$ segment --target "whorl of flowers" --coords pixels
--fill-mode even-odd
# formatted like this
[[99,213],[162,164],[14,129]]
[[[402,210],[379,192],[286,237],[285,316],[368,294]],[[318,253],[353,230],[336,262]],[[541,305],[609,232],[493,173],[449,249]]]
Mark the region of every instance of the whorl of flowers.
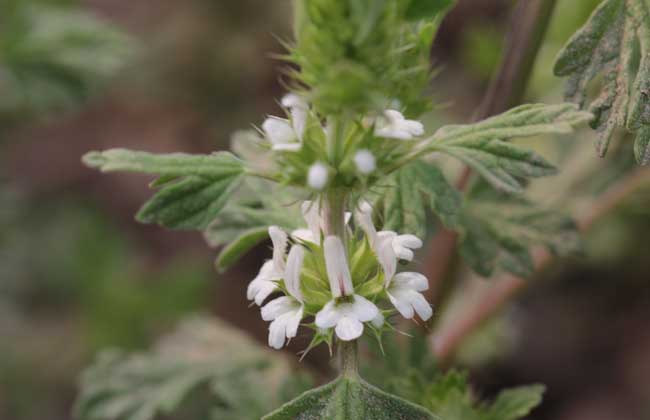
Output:
[[[399,260],[410,261],[414,258],[413,250],[422,247],[422,241],[413,235],[403,235],[390,231],[376,231],[372,218],[372,206],[365,201],[358,204],[354,211],[354,229],[349,225],[350,213],[343,216],[349,235],[345,241],[339,237],[324,234],[322,209],[318,202],[304,201],[301,207],[307,227],[295,230],[289,235],[276,226],[269,227],[269,234],[273,242],[273,258],[263,264],[258,275],[249,285],[247,297],[261,307],[262,318],[269,322],[269,345],[279,350],[288,340],[296,336],[301,323],[317,331],[314,340],[331,343],[334,333],[339,340],[348,341],[358,339],[367,327],[379,333],[385,328],[385,317],[397,312],[407,319],[413,319],[416,314],[424,321],[432,317],[432,309],[422,294],[428,287],[427,279],[421,274],[413,272],[395,272]],[[278,297],[268,299],[274,292]]]

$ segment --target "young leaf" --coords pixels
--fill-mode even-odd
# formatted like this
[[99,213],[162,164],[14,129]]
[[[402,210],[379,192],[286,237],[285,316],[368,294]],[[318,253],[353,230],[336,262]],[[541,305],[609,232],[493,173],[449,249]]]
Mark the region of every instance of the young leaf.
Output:
[[429,150],[446,153],[462,161],[474,169],[498,190],[516,194],[524,190],[519,178],[532,178],[550,175],[556,172],[555,168],[537,153],[505,142],[514,138],[536,136],[546,134],[561,134],[570,133],[574,127],[593,118],[590,113],[579,111],[576,105],[568,104],[552,105],[531,104],[518,107],[504,113],[475,124],[446,126],[438,130],[430,140]]
[[[624,128],[637,134],[637,145],[644,143],[643,139],[650,128],[650,36],[650,9],[644,0],[604,0],[596,9],[583,27],[577,31],[560,52],[556,60],[554,71],[555,75],[569,78],[566,91],[566,98],[593,112],[596,117],[590,125],[600,133],[596,149],[601,157],[605,155],[616,128]],[[586,106],[590,83],[601,76],[600,93]],[[636,153],[639,164],[647,164],[643,154]]]
[[113,149],[101,152],[90,152],[83,157],[83,162],[90,167],[97,168],[103,172],[123,171],[156,174],[161,177],[152,185],[162,188],[141,209],[136,216],[137,220],[146,223],[157,223],[173,229],[205,229],[219,214],[243,178],[244,170],[243,162],[229,152],[220,152],[209,155],[193,155],[178,153],[159,155],[122,149]]
[[433,420],[437,419],[434,415],[423,408],[400,398],[386,393],[358,378],[340,377],[334,381],[321,387],[306,392],[297,398],[262,418],[262,420],[342,420],[353,419],[376,420]]
[[542,402],[542,398],[545,391],[545,386],[541,385],[531,385],[527,386],[509,389],[500,392],[493,404],[489,408],[486,413],[485,420],[516,420],[526,416],[536,407]]
[[432,19],[441,13],[449,9],[455,4],[455,0],[410,0],[406,13],[406,17],[411,20]]
[[379,200],[379,207],[383,209],[383,227],[392,230],[412,233],[424,238],[426,231],[426,215],[428,210],[432,210],[446,226],[453,228],[458,225],[458,217],[462,201],[462,195],[449,184],[441,170],[435,166],[420,160],[410,164],[393,174],[388,185]]
[[242,233],[225,247],[221,251],[215,263],[218,271],[222,272],[228,269],[236,262],[247,252],[264,240],[268,238],[268,230],[265,226],[256,228],[250,229]]
[[558,255],[565,255],[577,252],[580,248],[580,242],[575,223],[569,218],[554,211],[535,207],[524,199],[513,199],[506,196],[486,198],[478,198],[469,201],[473,204],[466,207],[463,213],[460,252],[467,264],[480,275],[490,277],[497,268],[522,277],[529,277],[533,272],[533,262],[528,249],[533,245],[542,245]]
[[458,371],[451,371],[444,375],[439,375],[436,380],[427,385],[423,397],[423,406],[435,411],[445,420],[518,420],[528,415],[535,407],[539,405],[545,388],[541,385],[535,385],[509,389],[502,391],[492,403],[481,402],[476,400],[468,383],[466,374]]

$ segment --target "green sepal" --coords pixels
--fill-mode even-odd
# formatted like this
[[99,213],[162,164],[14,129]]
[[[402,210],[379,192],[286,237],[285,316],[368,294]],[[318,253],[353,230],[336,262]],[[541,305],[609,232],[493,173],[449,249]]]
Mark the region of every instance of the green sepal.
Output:
[[375,420],[434,420],[438,418],[425,409],[403,399],[380,390],[358,377],[340,377],[332,382],[321,387],[306,392],[297,398],[262,418],[262,420],[350,420],[354,419]]
[[219,272],[223,272],[229,268],[251,249],[267,238],[268,238],[268,229],[264,227],[259,227],[248,230],[242,233],[235,239],[225,247],[221,251],[215,262],[215,266]]

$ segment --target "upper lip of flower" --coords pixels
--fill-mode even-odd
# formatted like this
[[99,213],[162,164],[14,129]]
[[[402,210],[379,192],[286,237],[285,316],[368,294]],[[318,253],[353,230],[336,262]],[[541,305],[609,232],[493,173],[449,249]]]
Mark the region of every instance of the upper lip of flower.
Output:
[[389,109],[385,110],[382,117],[377,118],[375,128],[375,135],[378,137],[393,138],[403,140],[410,140],[414,137],[420,136],[424,134],[424,128],[421,122],[414,120],[407,120],[402,113],[396,110]]

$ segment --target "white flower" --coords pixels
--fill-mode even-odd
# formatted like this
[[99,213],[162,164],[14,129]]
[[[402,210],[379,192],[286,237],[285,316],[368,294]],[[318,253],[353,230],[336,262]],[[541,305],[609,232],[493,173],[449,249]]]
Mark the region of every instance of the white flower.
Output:
[[[334,236],[327,236],[324,241],[324,252],[327,272],[333,299],[329,302],[316,314],[315,321],[317,327],[325,329],[335,327],[335,331],[338,338],[344,341],[354,340],[361,336],[364,328],[363,323],[377,319],[380,313],[376,305],[360,295],[355,295],[343,244],[339,238]],[[348,297],[349,301],[337,302],[337,298]]]
[[356,214],[357,222],[367,235],[370,245],[378,259],[384,270],[385,278],[389,279],[393,277],[396,271],[398,259],[412,261],[414,254],[412,250],[422,247],[422,241],[413,234],[399,235],[395,232],[391,231],[383,231],[377,232],[372,220],[372,207],[369,203],[364,201],[360,204]]
[[341,239],[335,236],[327,236],[324,242],[324,253],[327,273],[330,285],[330,289],[333,297],[336,298],[352,295],[354,291],[350,272],[344,247]]
[[301,97],[295,94],[291,93],[286,95],[282,99],[282,105],[290,110],[293,128],[298,139],[302,142],[304,133],[306,126],[309,109],[309,104]]
[[335,327],[335,331],[338,338],[344,341],[349,341],[357,339],[362,335],[364,327],[363,323],[375,320],[380,313],[376,305],[363,297],[359,295],[353,295],[353,301],[338,303],[334,300],[329,301],[317,314],[315,320],[316,325],[320,328],[330,328]]
[[247,291],[247,299],[254,300],[257,305],[261,305],[266,298],[277,289],[277,282],[283,278],[285,271],[285,263],[284,258],[288,240],[287,234],[276,226],[270,226],[268,231],[273,243],[273,258],[263,264],[258,274],[255,278],[249,285]]
[[417,313],[421,319],[426,320],[432,316],[432,309],[421,292],[428,289],[428,281],[422,274],[411,272],[396,273],[398,259],[411,261],[414,255],[412,250],[422,247],[422,241],[414,235],[399,235],[391,231],[385,231],[377,232],[372,220],[372,208],[370,204],[362,201],[356,213],[357,221],[368,237],[371,246],[384,272],[385,285],[390,301],[405,318],[410,319]]
[[396,274],[388,283],[387,288],[388,296],[391,302],[404,318],[409,319],[413,319],[415,312],[422,320],[426,321],[432,316],[433,312],[431,307],[421,292],[428,290],[428,282],[425,276],[419,273],[411,272],[404,272]]
[[366,175],[372,173],[376,168],[376,160],[373,154],[369,150],[365,149],[360,149],[354,156],[354,161],[356,166],[358,170],[361,174]]
[[291,151],[293,152],[301,150],[302,145],[294,129],[290,124],[288,120],[276,117],[268,117],[261,126],[268,139],[272,144],[272,150],[279,151]]
[[408,120],[398,111],[389,109],[389,110],[384,111],[383,116],[377,119],[375,127],[375,136],[379,137],[399,139],[402,140],[410,140],[414,137],[420,136],[424,134],[424,128],[421,122],[414,120]]
[[269,260],[264,263],[261,268],[259,273],[249,285],[247,291],[247,296],[248,300],[254,300],[258,306],[262,304],[266,298],[278,288],[276,282],[281,278],[276,278],[272,275],[274,270],[273,261]]
[[309,169],[307,179],[307,184],[313,189],[317,190],[321,190],[327,185],[328,179],[328,169],[326,165],[320,162],[315,162]]
[[302,268],[304,257],[304,248],[299,245],[293,245],[288,255],[284,279],[286,288],[289,295],[280,297],[266,304],[261,310],[262,319],[266,321],[272,321],[269,327],[269,335],[268,342],[270,346],[276,349],[282,348],[285,343],[285,338],[289,339],[294,338],[297,334],[298,328],[304,312],[303,296],[300,290],[300,275]]

